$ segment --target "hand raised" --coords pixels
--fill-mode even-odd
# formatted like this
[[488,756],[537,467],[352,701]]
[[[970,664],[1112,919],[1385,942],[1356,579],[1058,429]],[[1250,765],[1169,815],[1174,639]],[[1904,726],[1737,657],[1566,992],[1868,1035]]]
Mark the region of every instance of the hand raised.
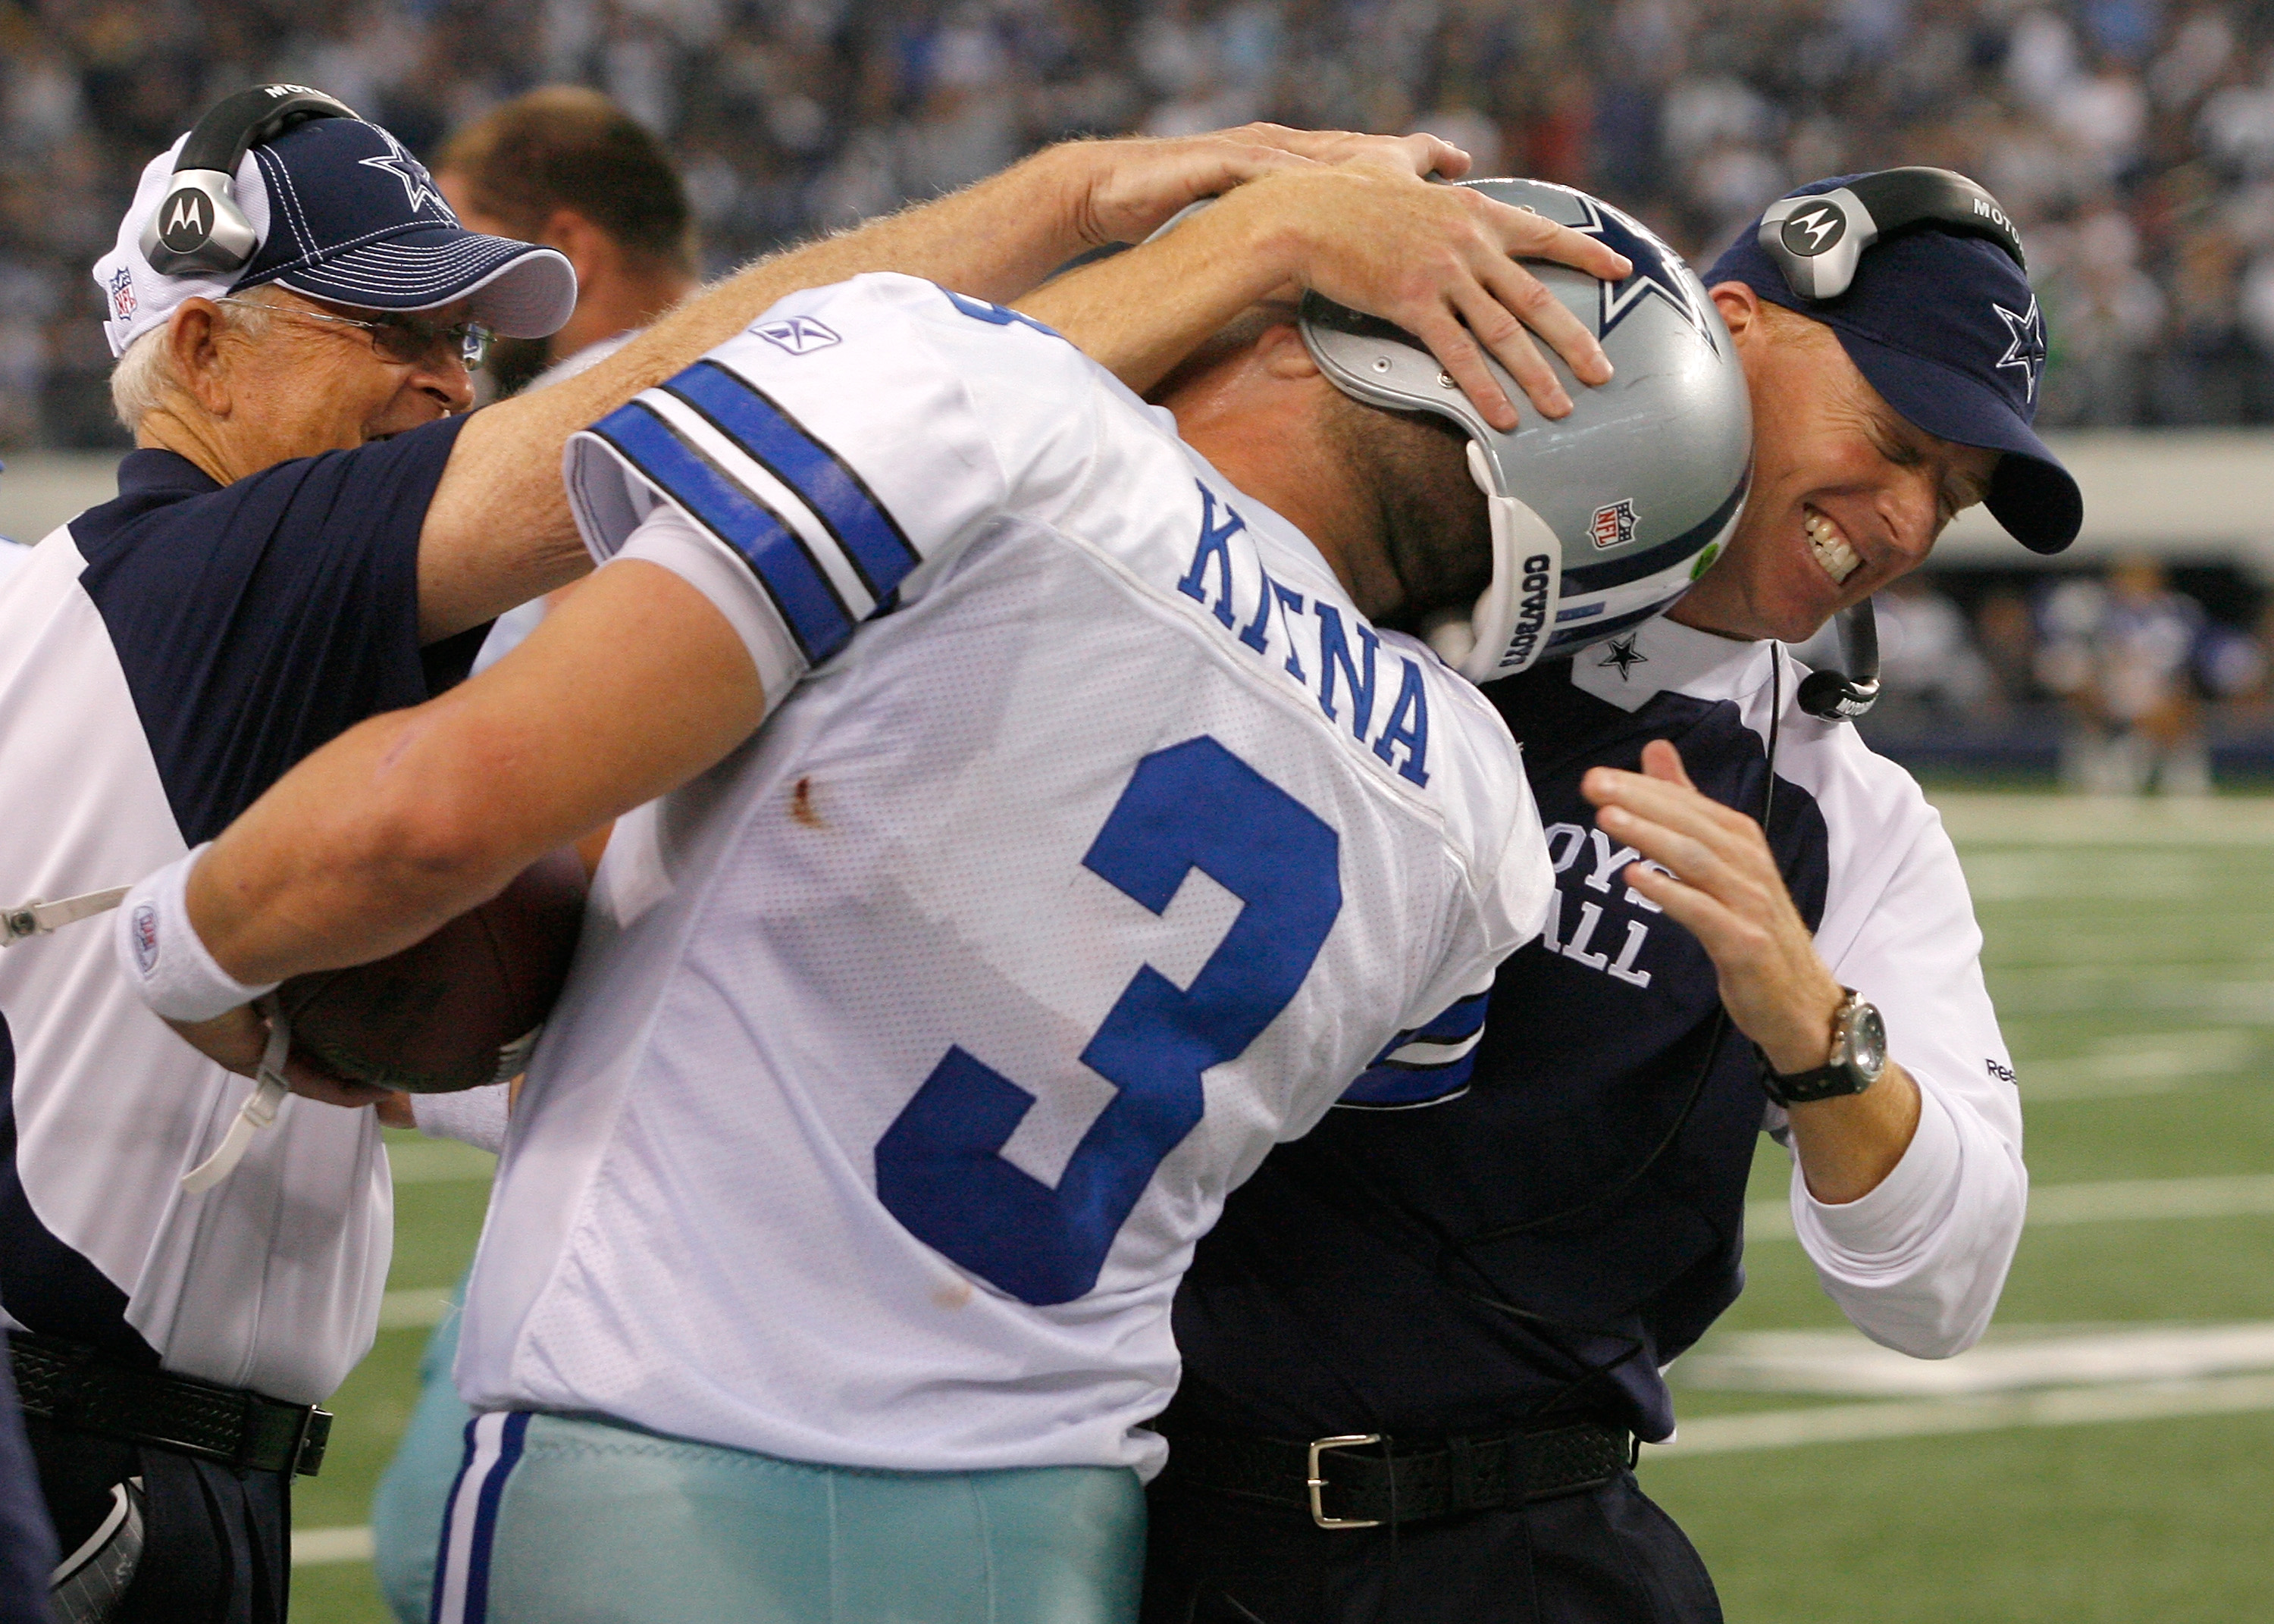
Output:
[[1671,743],[1653,740],[1644,748],[1641,774],[1595,767],[1582,779],[1582,793],[1600,808],[1596,821],[1607,834],[1672,872],[1665,874],[1638,861],[1623,870],[1624,883],[1693,932],[1716,966],[1723,1002],[1737,1026],[1762,1049],[1778,1071],[1795,1072],[1823,1065],[1828,1057],[1834,1016],[1843,997],[1841,988],[1816,951],[1811,934],[1795,906],[1759,823],[1696,790]]

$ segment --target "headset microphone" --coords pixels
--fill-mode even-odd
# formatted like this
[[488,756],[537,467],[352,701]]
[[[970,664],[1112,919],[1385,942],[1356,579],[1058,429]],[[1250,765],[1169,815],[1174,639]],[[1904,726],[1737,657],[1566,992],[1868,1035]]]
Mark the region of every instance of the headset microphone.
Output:
[[251,262],[260,246],[260,237],[233,196],[236,172],[247,150],[310,118],[359,117],[338,100],[302,86],[272,83],[226,97],[201,117],[182,146],[167,193],[145,226],[139,246],[152,268],[162,275],[218,274],[237,270]]
[[1812,673],[1800,683],[1796,701],[1806,713],[1827,721],[1857,718],[1871,709],[1880,694],[1880,662],[1875,616],[1871,598],[1866,598],[1841,613],[1841,631],[1846,672],[1827,670]]

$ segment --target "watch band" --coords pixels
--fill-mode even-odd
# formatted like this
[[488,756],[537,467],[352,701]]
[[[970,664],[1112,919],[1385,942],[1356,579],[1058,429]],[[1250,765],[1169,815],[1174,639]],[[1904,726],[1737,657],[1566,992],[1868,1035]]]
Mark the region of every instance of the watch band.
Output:
[[1842,987],[1843,999],[1835,1013],[1830,1059],[1824,1065],[1794,1073],[1779,1073],[1758,1044],[1754,1045],[1763,1088],[1778,1105],[1786,1106],[1864,1093],[1876,1082],[1886,1064],[1883,1035],[1878,1065],[1868,1069],[1855,1057],[1852,1041],[1857,1028],[1866,1021],[1877,1022],[1877,1011],[1853,989]]
[[1866,1092],[1873,1079],[1863,1076],[1856,1069],[1842,1062],[1796,1073],[1776,1073],[1767,1058],[1757,1047],[1762,1086],[1773,1101],[1783,1107]]

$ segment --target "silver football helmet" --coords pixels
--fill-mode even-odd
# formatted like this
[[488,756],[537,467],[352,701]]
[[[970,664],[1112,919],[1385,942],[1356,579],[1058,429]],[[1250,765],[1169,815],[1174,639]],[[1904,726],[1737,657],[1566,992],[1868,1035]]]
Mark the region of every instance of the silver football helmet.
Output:
[[1612,284],[1560,266],[1532,261],[1529,269],[1599,336],[1615,372],[1600,388],[1581,385],[1550,355],[1576,404],[1560,422],[1539,417],[1508,375],[1487,358],[1524,417],[1513,432],[1492,428],[1420,342],[1397,327],[1309,293],[1302,304],[1301,329],[1310,352],[1336,387],[1368,405],[1444,415],[1467,432],[1470,470],[1489,501],[1494,551],[1493,580],[1470,610],[1442,613],[1424,629],[1432,645],[1466,678],[1483,683],[1615,635],[1667,607],[1711,563],[1736,523],[1751,479],[1751,428],[1746,382],[1731,340],[1697,274],[1658,237],[1617,209],[1570,188],[1527,179],[1466,182],[1494,199],[1601,237],[1634,264],[1628,279]]

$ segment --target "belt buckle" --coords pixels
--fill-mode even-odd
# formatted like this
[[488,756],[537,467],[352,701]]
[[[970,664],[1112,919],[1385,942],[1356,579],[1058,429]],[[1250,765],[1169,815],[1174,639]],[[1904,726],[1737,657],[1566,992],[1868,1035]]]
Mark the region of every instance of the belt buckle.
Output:
[[296,1429],[286,1473],[288,1481],[293,1477],[318,1475],[327,1450],[333,1414],[319,1406],[309,1406]]
[[1306,1485],[1311,1515],[1315,1525],[1326,1530],[1355,1530],[1381,1526],[1380,1520],[1336,1518],[1328,1516],[1323,1511],[1322,1491],[1329,1485],[1321,1475],[1321,1455],[1326,1452],[1381,1444],[1383,1439],[1379,1433],[1336,1436],[1314,1440],[1308,1445]]

